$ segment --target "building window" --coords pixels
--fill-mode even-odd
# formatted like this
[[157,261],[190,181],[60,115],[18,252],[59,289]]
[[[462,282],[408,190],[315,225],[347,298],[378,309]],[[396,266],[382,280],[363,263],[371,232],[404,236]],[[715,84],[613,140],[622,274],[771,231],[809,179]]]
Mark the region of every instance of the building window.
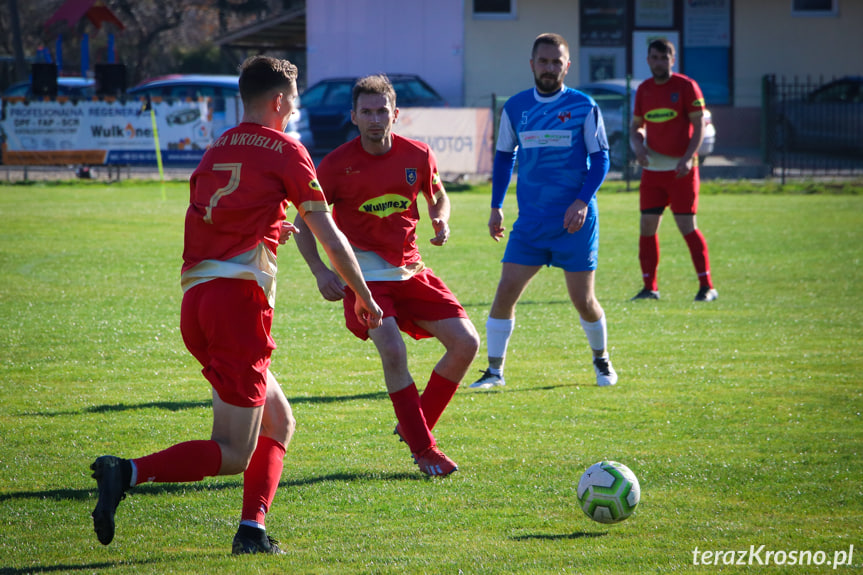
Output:
[[838,0],[792,0],[792,16],[834,16],[838,15]]
[[475,19],[514,19],[516,16],[516,0],[473,0],[473,14]]

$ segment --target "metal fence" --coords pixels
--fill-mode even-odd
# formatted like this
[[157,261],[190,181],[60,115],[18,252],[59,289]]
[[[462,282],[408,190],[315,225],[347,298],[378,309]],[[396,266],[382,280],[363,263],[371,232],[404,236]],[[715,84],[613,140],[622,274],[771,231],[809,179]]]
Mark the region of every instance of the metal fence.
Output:
[[774,175],[781,177],[783,184],[786,177],[863,177],[863,77],[845,77],[836,79],[784,78],[777,79],[775,75],[766,75],[762,81],[762,138],[765,163]]

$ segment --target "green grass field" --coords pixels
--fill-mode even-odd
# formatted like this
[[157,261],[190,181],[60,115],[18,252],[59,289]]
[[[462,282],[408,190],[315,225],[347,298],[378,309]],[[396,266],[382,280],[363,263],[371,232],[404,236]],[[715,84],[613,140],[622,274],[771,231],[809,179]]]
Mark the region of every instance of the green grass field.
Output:
[[[395,421],[373,345],[353,338],[342,325],[341,306],[323,301],[293,244],[281,249],[273,370],[291,400],[299,423],[267,527],[288,552],[282,557],[231,557],[230,544],[240,515],[241,477],[216,477],[197,484],[158,484],[136,488],[118,509],[116,538],[108,548],[97,543],[90,518],[96,491],[87,467],[97,455],[141,456],[180,441],[207,438],[211,427],[210,388],[181,342],[179,270],[187,184],[169,183],[164,200],[158,183],[74,183],[0,187],[0,575],[31,573],[619,573],[717,572],[826,573],[854,546],[850,570],[860,572],[863,556],[863,200],[859,187],[806,184],[780,190],[757,184],[705,184],[698,221],[710,245],[713,274],[721,299],[708,305],[691,302],[698,287],[685,245],[669,217],[661,227],[660,302],[629,302],[639,288],[637,195],[610,183],[600,194],[601,248],[596,290],[608,317],[611,354],[621,382],[613,389],[596,388],[587,343],[557,270],[540,272],[519,306],[507,364],[507,387],[486,392],[461,389],[435,430],[440,447],[461,466],[451,478],[427,479],[392,433]],[[488,188],[453,191],[452,238],[443,249],[427,245],[432,229],[424,219],[419,242],[427,262],[458,295],[482,335],[504,248],[487,237]],[[577,506],[575,488],[582,471],[602,458],[624,462],[638,475],[642,489],[641,505],[631,519],[611,527],[590,521]],[[442,350],[436,341],[409,342],[412,370],[421,388]],[[728,567],[729,554],[763,547],[749,567]],[[469,377],[485,367],[484,345]],[[513,193],[507,200],[508,224],[515,216]],[[791,557],[810,558],[812,565],[789,565]]]

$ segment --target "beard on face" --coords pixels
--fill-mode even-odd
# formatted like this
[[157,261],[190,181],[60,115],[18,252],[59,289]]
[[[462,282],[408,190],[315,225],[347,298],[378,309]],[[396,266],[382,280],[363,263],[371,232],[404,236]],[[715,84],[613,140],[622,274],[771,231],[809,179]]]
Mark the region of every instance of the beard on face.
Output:
[[559,90],[562,86],[562,82],[560,77],[550,74],[544,74],[540,76],[535,76],[535,84],[539,91],[547,93]]
[[671,74],[670,68],[663,68],[658,67],[650,69],[654,79],[660,81],[665,81],[669,79]]

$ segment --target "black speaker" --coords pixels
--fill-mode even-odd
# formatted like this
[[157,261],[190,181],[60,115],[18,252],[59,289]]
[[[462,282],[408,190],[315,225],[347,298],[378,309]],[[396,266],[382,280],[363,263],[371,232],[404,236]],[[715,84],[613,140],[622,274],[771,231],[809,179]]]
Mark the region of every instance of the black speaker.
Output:
[[57,83],[58,72],[57,65],[52,63],[33,63],[31,66],[31,92],[33,97],[40,98],[48,97],[56,99],[58,91],[58,81]]
[[126,91],[126,68],[125,64],[107,63],[95,65],[95,76],[96,92],[97,96],[110,96],[119,97],[124,95]]

